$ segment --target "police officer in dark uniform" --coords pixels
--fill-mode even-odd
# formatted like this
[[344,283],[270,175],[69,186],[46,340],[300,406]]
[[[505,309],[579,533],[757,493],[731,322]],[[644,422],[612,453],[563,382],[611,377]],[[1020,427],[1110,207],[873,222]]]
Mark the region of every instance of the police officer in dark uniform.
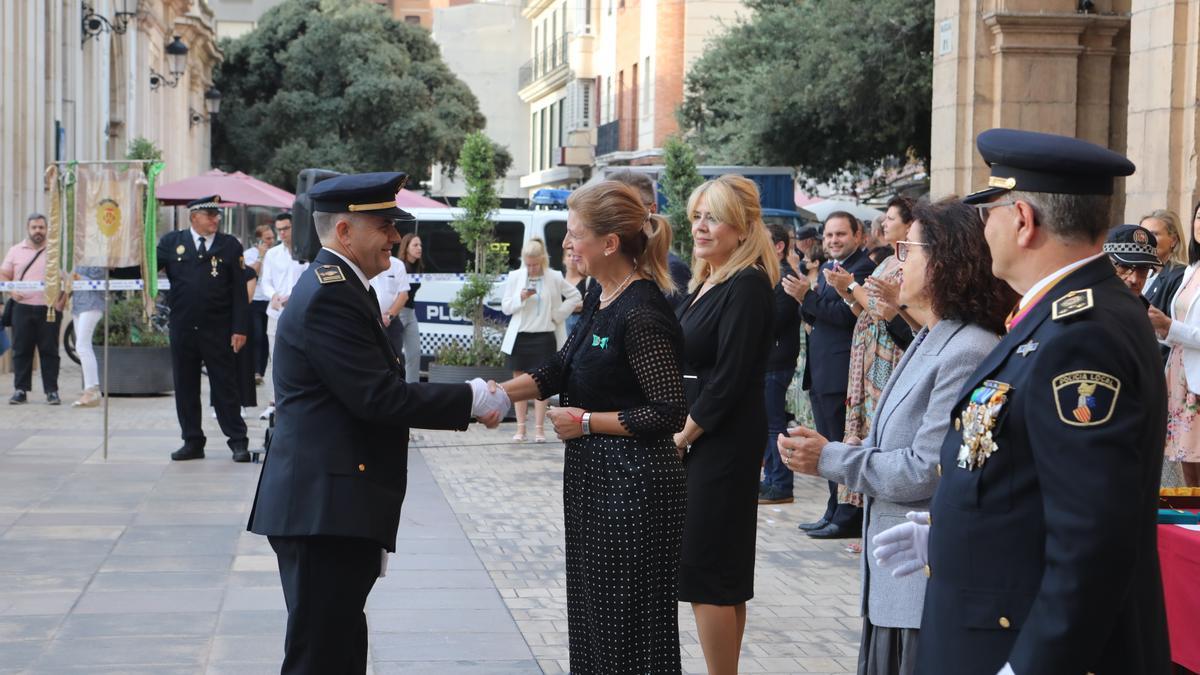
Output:
[[1168,672],[1169,658],[1156,538],[1156,509],[1166,422],[1165,381],[1144,305],[1121,283],[1100,247],[1105,238],[1114,177],[1132,175],[1134,164],[1105,148],[1067,137],[995,128],[979,135],[976,145],[991,169],[988,188],[965,199],[980,209],[996,275],[1024,296],[1008,321],[1008,333],[974,373],[952,414],[953,424],[942,446],[941,477],[927,526],[910,521],[877,535],[875,555],[886,565],[897,558],[929,575],[915,671],[924,675],[1082,675],[1086,673],[1157,675]]
[[406,180],[404,173],[375,173],[332,177],[311,189],[316,231],[323,247],[296,284],[279,321],[273,360],[277,424],[264,465],[247,529],[267,536],[277,556],[288,616],[283,673],[340,674],[365,672],[367,651],[366,598],[380,572],[385,551],[394,551],[402,503],[406,492],[409,427],[464,430],[473,415],[493,428],[509,405],[503,390],[491,395],[482,379],[466,384],[406,384],[405,370],[380,321],[379,305],[367,281],[390,266],[390,249],[402,239],[393,222],[410,216],[395,206],[395,195]]
[[189,202],[190,228],[167,233],[159,240],[157,251],[158,267],[166,270],[171,286],[168,296],[170,337],[176,408],[184,445],[170,456],[175,460],[203,459],[206,440],[201,425],[200,377],[202,363],[207,369],[211,390],[211,398],[221,430],[227,437],[234,462],[249,462],[247,428],[241,416],[235,354],[245,345],[249,318],[242,249],[236,237],[218,232],[220,220],[220,196],[214,195]]
[[1152,304],[1143,294],[1144,286],[1150,272],[1159,270],[1163,266],[1157,255],[1157,239],[1151,231],[1138,225],[1122,224],[1110,229],[1102,249],[1112,263],[1118,277],[1142,302],[1147,309]]

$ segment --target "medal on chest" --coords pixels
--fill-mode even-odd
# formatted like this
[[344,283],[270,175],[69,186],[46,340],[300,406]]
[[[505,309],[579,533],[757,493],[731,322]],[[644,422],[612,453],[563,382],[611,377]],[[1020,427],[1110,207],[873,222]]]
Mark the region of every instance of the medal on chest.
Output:
[[210,258],[211,266],[211,276],[214,278],[218,277],[218,261],[216,257]]
[[996,422],[1012,388],[1009,384],[992,380],[988,380],[972,392],[956,424],[956,428],[961,428],[962,440],[957,458],[957,467],[969,470],[981,467],[988,458],[999,449],[992,435]]

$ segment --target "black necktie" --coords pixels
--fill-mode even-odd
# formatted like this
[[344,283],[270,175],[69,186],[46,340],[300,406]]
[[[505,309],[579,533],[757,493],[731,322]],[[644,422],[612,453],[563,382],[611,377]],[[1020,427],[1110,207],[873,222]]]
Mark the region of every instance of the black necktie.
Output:
[[205,237],[199,237],[199,243],[198,252],[199,256],[204,257],[207,253],[207,249],[205,243]]

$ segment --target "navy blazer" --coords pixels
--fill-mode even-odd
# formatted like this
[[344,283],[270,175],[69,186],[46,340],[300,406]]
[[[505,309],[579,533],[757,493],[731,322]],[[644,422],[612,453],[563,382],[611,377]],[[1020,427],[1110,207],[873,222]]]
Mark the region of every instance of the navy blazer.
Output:
[[[1157,503],[1166,426],[1166,386],[1146,308],[1116,277],[1107,258],[1101,256],[1067,275],[1009,332],[969,378],[952,412],[953,423],[941,447],[941,479],[932,502],[927,585],[916,672],[929,675],[994,675],[1007,661],[1019,675],[1168,673],[1169,658],[1156,538]],[[987,401],[1004,386],[1008,388],[990,433],[996,449],[981,466],[959,467],[960,448],[975,416],[963,413],[972,399]]]
[[247,529],[267,536],[300,536],[323,535],[371,539],[393,552],[402,504],[406,492],[409,427],[465,430],[470,420],[473,393],[467,384],[407,384],[403,367],[382,327],[378,306],[351,268],[333,252],[322,249],[297,283],[279,320],[273,362],[277,422],[261,475]]
[[[833,268],[834,262],[830,261],[821,266],[817,285],[806,294],[800,308],[804,320],[814,326],[807,343],[805,381],[814,395],[845,395],[847,388],[851,342],[857,317],[832,286],[827,283],[824,277],[824,270]],[[864,249],[859,249],[841,262],[841,267],[853,274],[856,282],[862,285],[876,266]]]
[[207,253],[198,254],[189,228],[166,233],[157,244],[157,267],[166,270],[171,287],[167,295],[167,303],[170,310],[169,325],[172,332],[183,330],[203,331],[221,336],[226,342],[230,334],[249,335],[248,301],[242,247],[234,236],[218,232],[212,238],[211,245],[206,245]]

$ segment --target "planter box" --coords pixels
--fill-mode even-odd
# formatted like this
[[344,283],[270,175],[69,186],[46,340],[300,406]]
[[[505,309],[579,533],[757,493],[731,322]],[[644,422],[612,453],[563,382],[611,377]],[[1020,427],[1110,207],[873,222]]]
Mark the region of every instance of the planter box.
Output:
[[[108,369],[109,380],[107,390],[111,394],[163,394],[173,391],[174,385],[173,380],[170,347],[109,347],[108,349],[110,361]],[[101,387],[104,391],[105,362],[103,346],[95,346]]]
[[[512,371],[506,368],[497,367],[450,366],[438,364],[435,360],[429,364],[428,377],[428,382],[433,383],[461,384],[478,377],[486,381],[491,380],[502,382],[512,378]],[[515,419],[515,410],[510,407],[505,419]]]

